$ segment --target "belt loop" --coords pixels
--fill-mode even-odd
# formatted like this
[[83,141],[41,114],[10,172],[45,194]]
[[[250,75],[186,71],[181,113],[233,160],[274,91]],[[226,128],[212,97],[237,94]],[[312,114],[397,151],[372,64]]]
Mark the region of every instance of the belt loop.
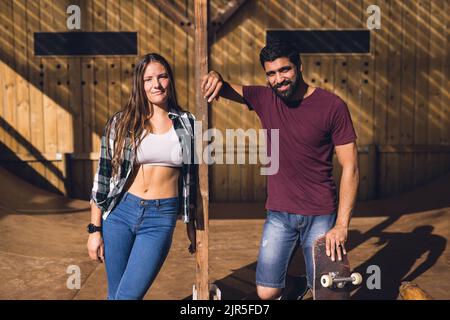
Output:
[[160,199],[156,199],[156,206],[159,210],[160,203]]

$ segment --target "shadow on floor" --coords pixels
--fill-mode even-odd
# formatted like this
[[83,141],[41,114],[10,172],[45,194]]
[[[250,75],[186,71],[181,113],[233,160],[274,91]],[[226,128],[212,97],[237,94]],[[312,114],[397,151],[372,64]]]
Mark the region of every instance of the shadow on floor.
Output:
[[[406,281],[412,281],[428,270],[435,264],[446,248],[447,240],[443,237],[433,234],[433,227],[429,225],[425,225],[415,228],[412,233],[390,232],[381,232],[372,236],[379,239],[376,245],[380,247],[376,253],[362,264],[353,270],[362,274],[365,280],[352,296],[353,299],[383,299],[392,300],[397,299],[401,282]],[[370,266],[374,266],[379,267],[380,273],[379,279],[377,280],[373,271],[369,273],[367,271]],[[379,283],[379,289],[375,289],[369,290],[366,281],[373,285]],[[426,255],[426,258],[419,265],[412,270],[417,261]],[[352,233],[351,237],[357,239],[360,235]]]
[[[400,217],[390,217],[366,232],[350,231],[349,236],[349,242],[347,248],[349,252],[369,239],[374,238],[379,240],[375,246],[379,246],[379,250],[371,248],[375,253],[362,264],[352,270],[361,274],[364,280],[361,286],[353,290],[352,299],[370,300],[374,299],[397,300],[399,287],[402,281],[412,281],[431,268],[443,253],[446,247],[447,240],[443,237],[433,234],[433,227],[429,225],[418,226],[411,233],[393,232],[382,231],[398,220]],[[256,294],[254,281],[256,272],[256,262],[255,262],[234,271],[224,278],[215,281],[222,293],[222,300],[229,300],[234,299],[238,300],[247,299],[251,300],[258,299]],[[286,290],[291,291],[297,277],[305,274],[304,260],[301,248],[297,248],[290,262],[286,282]],[[380,267],[380,280],[381,290],[371,290],[367,288],[366,282],[373,273],[367,273],[368,267],[374,265]],[[417,260],[427,254],[424,261],[412,270]],[[192,299],[191,295],[184,299]],[[370,283],[374,283],[371,278]]]

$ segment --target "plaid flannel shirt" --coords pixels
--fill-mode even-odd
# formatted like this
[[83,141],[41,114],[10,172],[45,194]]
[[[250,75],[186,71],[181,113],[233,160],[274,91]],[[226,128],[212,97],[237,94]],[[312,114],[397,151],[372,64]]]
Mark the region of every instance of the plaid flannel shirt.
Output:
[[[123,153],[123,161],[116,176],[112,178],[112,169],[111,162],[114,150],[115,130],[115,124],[120,111],[110,118],[112,128],[109,137],[106,137],[106,125],[102,135],[100,155],[98,164],[98,168],[94,178],[93,186],[90,201],[102,210],[102,217],[104,221],[109,214],[120,200],[123,193],[123,188],[134,167],[135,155],[130,137],[126,137]],[[180,112],[176,110],[171,110],[168,115],[172,120],[182,148],[183,161],[178,185],[179,193],[180,207],[184,222],[187,223],[193,218],[195,218],[195,212],[197,201],[197,190],[198,166],[195,162],[194,124],[195,118],[190,112]]]

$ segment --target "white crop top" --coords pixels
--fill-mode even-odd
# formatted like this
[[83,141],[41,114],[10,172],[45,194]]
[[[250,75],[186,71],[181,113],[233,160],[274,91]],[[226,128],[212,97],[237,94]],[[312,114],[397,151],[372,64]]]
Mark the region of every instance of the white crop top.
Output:
[[[156,134],[148,133],[146,137],[142,140],[140,145],[137,150],[136,157],[136,164],[165,166],[176,167],[182,167],[182,151],[177,134],[173,126],[172,126],[170,130],[163,134]],[[146,132],[144,130],[143,136]]]

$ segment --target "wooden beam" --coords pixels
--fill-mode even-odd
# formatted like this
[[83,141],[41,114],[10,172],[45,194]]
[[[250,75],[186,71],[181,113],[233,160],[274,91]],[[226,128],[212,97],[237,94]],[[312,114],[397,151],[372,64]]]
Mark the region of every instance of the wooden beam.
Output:
[[[154,0],[150,2],[155,5],[167,16],[175,23],[184,29],[190,36],[194,36],[195,25],[183,14],[179,12],[177,8],[171,3],[164,0]],[[220,9],[216,16],[212,20],[211,24],[211,28],[208,39],[211,41],[217,33],[227,22],[248,0],[231,0],[226,4],[224,8]]]
[[[201,200],[199,203],[197,214],[197,231],[196,238],[197,242],[196,261],[196,288],[198,300],[210,300],[209,285],[209,269],[208,271],[209,261],[208,251],[209,245],[209,197],[208,174],[208,165],[202,161],[199,165],[199,185]],[[208,129],[208,103],[204,98],[200,88],[202,77],[208,73],[208,0],[195,0],[194,6],[195,24],[195,75],[196,109],[197,119],[202,122],[203,133],[196,135],[202,137],[204,132]],[[202,151],[206,146],[207,142],[202,140]],[[200,153],[199,159],[203,156]]]
[[446,145],[381,145],[378,147],[380,153],[415,153],[413,154],[422,153],[450,153],[450,146]]
[[0,154],[0,162],[46,162],[50,161],[52,162],[59,161],[63,161],[64,159],[65,153],[38,153],[40,154],[25,153],[19,152],[21,153],[9,154]]
[[[85,160],[98,161],[100,154],[99,152],[79,153],[32,153],[27,152],[23,153],[15,153],[12,155],[4,154],[0,153],[0,161],[13,162],[51,161],[62,161],[62,160],[66,154],[71,160],[79,161],[77,160]],[[415,154],[426,153],[436,153],[443,154],[450,153],[450,146],[446,145],[411,145],[407,146],[397,145],[382,145],[375,144],[371,145],[358,145],[358,154],[372,154],[373,152],[384,153],[411,153]],[[234,152],[236,154],[250,154],[262,152],[266,152],[266,148],[264,146],[258,149],[258,151],[254,150],[249,150],[248,147],[244,147],[236,146]]]
[[241,7],[248,1],[246,0],[231,0],[226,4],[225,8],[220,9],[219,11],[216,15],[212,20],[211,25],[212,29],[210,35],[214,36]]
[[150,2],[155,5],[167,16],[174,22],[185,30],[189,35],[194,36],[194,25],[184,14],[180,13],[174,5],[166,0],[154,0]]

